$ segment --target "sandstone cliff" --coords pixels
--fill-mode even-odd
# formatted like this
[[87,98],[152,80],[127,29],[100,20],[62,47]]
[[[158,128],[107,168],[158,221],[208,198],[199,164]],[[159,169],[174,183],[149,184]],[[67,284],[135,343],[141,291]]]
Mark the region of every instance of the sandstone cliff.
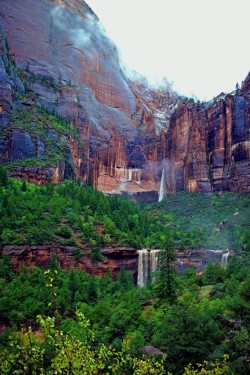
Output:
[[249,74],[242,86],[241,90],[229,95],[220,94],[212,103],[200,104],[181,103],[178,108],[172,116],[169,131],[167,135],[167,146],[166,181],[167,191],[171,193],[177,192],[182,190],[207,192],[212,191],[232,191],[237,192],[250,190],[250,96]]
[[[31,96],[32,101],[65,118],[71,125],[79,130],[79,138],[85,152],[81,151],[72,136],[67,139],[71,165],[76,175],[89,182],[102,191],[114,193],[129,192],[151,192],[156,195],[159,188],[159,173],[158,162],[162,157],[161,134],[167,125],[166,113],[173,111],[173,105],[170,93],[160,94],[162,102],[166,103],[165,109],[158,108],[156,100],[152,98],[151,103],[147,104],[137,85],[133,85],[124,75],[120,68],[116,48],[106,36],[95,15],[84,1],[57,1],[41,0],[37,3],[31,0],[0,1],[0,18],[2,33],[2,43],[0,65],[0,79],[1,120],[8,129],[8,137],[2,134],[1,157],[7,161],[13,161],[40,157],[33,151],[38,148],[39,139],[24,129],[17,128],[11,112],[17,107],[32,105],[27,100],[20,104],[20,95]],[[65,172],[65,162],[48,165],[53,170],[46,172],[32,169],[31,176],[43,182],[44,178],[39,177],[39,173],[46,177],[48,174],[54,181],[63,179]],[[30,170],[26,163],[25,168],[21,167],[11,169],[13,175],[30,179]],[[177,96],[173,94],[173,102],[177,102]],[[7,38],[7,48],[3,38]],[[10,56],[14,66],[9,60]]]
[[[209,104],[195,104],[181,102],[181,98],[167,88],[159,90],[148,89],[143,83],[131,82],[121,71],[116,48],[105,34],[97,17],[83,0],[0,0],[1,45],[0,50],[0,161],[9,164],[10,175],[44,184],[49,179],[57,183],[65,177],[80,178],[106,193],[127,194],[136,194],[138,198],[157,199],[163,167],[166,173],[162,182],[165,192],[173,193],[185,189],[192,191],[205,191],[218,190],[249,191],[249,77],[239,92],[220,98]],[[62,118],[67,119],[68,127],[62,122]]]
[[[158,262],[156,257],[155,264],[155,268],[153,268],[149,256],[148,263],[144,261],[139,267],[138,253],[137,249],[126,247],[104,248],[100,250],[104,257],[104,261],[95,261],[89,256],[91,250],[83,251],[81,255],[76,257],[76,249],[70,246],[56,245],[42,245],[40,246],[0,246],[0,258],[6,255],[9,257],[11,265],[13,271],[18,272],[21,267],[33,266],[37,266],[45,269],[49,268],[53,256],[57,259],[59,266],[65,269],[76,268],[81,269],[92,275],[100,276],[109,274],[117,280],[121,267],[124,267],[133,277],[135,283],[137,283],[138,276],[138,272],[144,272],[147,279],[148,273],[156,270]],[[219,262],[222,264],[223,255],[226,252],[222,250],[192,249],[194,250],[187,249],[182,251],[177,251],[177,258],[175,262],[175,267],[178,273],[181,273],[187,269],[194,269],[198,271],[204,270],[208,262]],[[231,251],[230,255],[234,255]]]

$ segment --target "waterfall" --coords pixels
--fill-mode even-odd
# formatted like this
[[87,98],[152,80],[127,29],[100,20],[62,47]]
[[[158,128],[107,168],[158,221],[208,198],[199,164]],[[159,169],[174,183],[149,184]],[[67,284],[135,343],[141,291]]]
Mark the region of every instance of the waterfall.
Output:
[[157,270],[158,264],[158,256],[159,250],[151,250],[150,253],[150,272],[155,272]]
[[160,184],[160,188],[158,202],[161,202],[163,200],[165,193],[165,169],[163,165],[161,180]]
[[131,181],[133,180],[133,169],[129,168],[128,171],[128,180]]
[[137,251],[138,255],[138,272],[137,287],[141,287],[145,286],[148,279],[149,274],[157,270],[158,262],[158,256],[159,250],[151,250],[143,249]]
[[[159,250],[151,250],[150,253],[150,273],[156,271],[158,267],[158,258]],[[153,279],[150,281],[154,282],[155,280],[155,278],[151,278]]]
[[222,253],[221,263],[221,267],[225,267],[227,265],[229,253],[230,253],[228,249],[228,252],[223,254]]
[[146,284],[148,276],[149,255],[149,251],[146,249],[141,249],[143,250],[138,250],[138,278],[137,285],[138,287],[142,287]]

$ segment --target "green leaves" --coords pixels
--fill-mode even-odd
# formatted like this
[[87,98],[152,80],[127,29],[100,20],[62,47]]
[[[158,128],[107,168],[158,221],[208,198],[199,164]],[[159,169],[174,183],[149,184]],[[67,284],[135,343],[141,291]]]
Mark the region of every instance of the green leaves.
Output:
[[100,192],[85,186],[79,186],[71,181],[66,181],[56,187],[50,183],[45,187],[9,179],[7,187],[0,189],[0,199],[3,203],[0,212],[0,241],[5,245],[38,245],[46,243],[57,243],[82,248],[87,244],[93,251],[93,259],[98,260],[103,260],[98,252],[101,247],[106,245],[123,246],[132,246],[136,248],[160,246],[160,239],[166,229],[154,219],[149,217],[148,213],[143,211],[134,203],[117,197],[106,197]]
[[[39,316],[37,318],[40,326],[39,335],[29,327],[27,331],[23,329],[18,333],[9,338],[13,351],[7,350],[0,352],[0,370],[3,375],[25,374],[30,375],[40,375],[69,374],[71,375],[112,374],[116,375],[130,369],[129,373],[134,374],[165,374],[163,362],[144,357],[140,358],[131,357],[127,350],[128,346],[125,341],[121,352],[117,351],[102,344],[94,345],[94,334],[88,321],[82,313],[76,312],[77,325],[88,332],[84,341],[80,341],[70,334],[65,334],[56,328],[54,318]],[[50,362],[45,368],[44,366],[47,351],[51,346],[43,346],[47,342],[54,348],[54,352]]]

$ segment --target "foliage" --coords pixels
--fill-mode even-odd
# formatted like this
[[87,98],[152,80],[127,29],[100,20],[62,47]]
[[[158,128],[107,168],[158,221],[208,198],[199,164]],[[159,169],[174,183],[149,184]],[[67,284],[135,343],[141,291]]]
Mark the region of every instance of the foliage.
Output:
[[100,192],[86,186],[80,186],[68,180],[57,186],[50,184],[41,187],[27,182],[9,179],[7,186],[0,186],[0,200],[3,204],[0,209],[0,242],[4,245],[21,245],[25,244],[36,245],[47,243],[57,243],[70,245],[81,248],[86,244],[93,250],[92,256],[95,261],[104,259],[99,252],[100,247],[107,245],[119,245],[139,247],[152,247],[160,244],[160,237],[165,231],[164,226],[158,223],[154,218],[150,218],[147,212],[142,211],[134,202],[116,197],[106,197]]
[[[69,137],[73,138],[81,148],[78,131],[61,117],[42,108],[27,90],[24,96],[14,93],[16,100],[12,121],[36,142],[37,148],[33,157],[6,164],[0,170],[0,245],[16,245],[63,244],[74,247],[74,259],[80,259],[86,246],[94,261],[105,260],[100,251],[101,246],[132,246],[136,248],[161,248],[159,259],[159,270],[154,285],[149,281],[145,288],[136,289],[130,274],[122,267],[117,281],[112,280],[109,276],[96,278],[80,270],[61,270],[56,259],[52,256],[49,270],[44,271],[37,267],[22,268],[16,276],[12,271],[9,258],[5,254],[0,261],[0,327],[7,327],[0,336],[0,374],[125,374],[181,374],[186,375],[205,374],[212,375],[229,374],[246,375],[249,370],[250,324],[250,259],[248,255],[250,248],[250,200],[248,194],[205,194],[183,192],[174,196],[168,196],[163,202],[141,208],[136,204],[116,197],[107,197],[92,188],[68,181],[56,186],[50,184],[41,187],[8,178],[7,169],[19,165],[50,166],[65,161],[70,166]],[[203,275],[197,279],[195,272],[189,270],[177,277],[173,268],[174,255],[173,242],[181,249],[202,246],[214,248],[230,248],[240,253],[241,257],[231,259],[225,269],[218,264],[209,264]],[[63,86],[72,86],[70,82],[56,83],[53,79],[32,73],[28,65],[25,71],[21,71],[12,63],[11,68],[25,81],[25,85],[36,82],[57,93]],[[143,354],[145,345],[153,345],[163,353],[155,358]],[[7,137],[12,128],[3,126],[1,134]]]
[[[209,286],[211,297],[202,298],[196,291],[199,286],[191,271],[176,279],[178,286],[175,300],[164,299],[164,303],[158,304],[157,284],[138,289],[134,286],[130,275],[123,268],[116,282],[108,276],[97,278],[79,270],[63,270],[59,268],[55,258],[51,262],[51,269],[45,272],[37,267],[22,268],[17,276],[11,272],[9,260],[5,256],[0,263],[0,312],[1,320],[13,328],[0,336],[1,374],[16,374],[26,366],[27,374],[38,373],[70,373],[84,373],[82,368],[89,368],[89,373],[109,373],[142,374],[146,373],[203,374],[224,374],[228,366],[228,374],[246,375],[250,331],[249,288],[250,282],[249,275],[250,261],[248,257],[230,259],[221,281]],[[153,345],[166,354],[163,364],[161,355],[156,361],[143,355],[144,345]],[[229,360],[224,364],[223,353],[229,354]],[[40,315],[38,325],[36,315]],[[54,318],[43,318],[50,315]],[[205,271],[204,282],[207,278]]]
[[230,249],[238,252],[250,250],[250,245],[249,241],[250,235],[250,198],[248,193],[236,194],[237,193],[209,194],[182,192],[175,195],[168,195],[162,202],[152,205],[147,208],[151,215],[165,225],[167,231],[173,238],[180,249],[188,248],[202,247],[214,249]]
[[6,170],[2,167],[0,165],[0,186],[6,187],[8,183],[8,176]]
[[103,373],[114,374],[123,373],[124,369],[128,370],[132,374],[143,374],[147,373],[156,375],[164,373],[163,361],[159,361],[144,357],[139,358],[131,357],[127,350],[127,343],[125,342],[121,351],[119,352],[102,344],[94,345],[94,333],[90,326],[89,322],[82,313],[76,312],[77,326],[85,331],[85,338],[82,342],[71,334],[65,334],[56,327],[54,318],[38,316],[39,326],[39,335],[29,327],[27,331],[23,328],[20,332],[13,334],[10,338],[10,346],[13,350],[4,349],[0,354],[0,366],[1,374],[5,375],[24,374],[36,375],[51,374],[59,374],[86,375]]
[[159,269],[158,274],[158,278],[156,288],[158,297],[162,300],[167,301],[171,303],[175,302],[176,298],[176,272],[174,266],[174,261],[176,258],[174,247],[172,241],[167,237],[162,240],[162,244],[160,248],[159,259],[159,263],[158,267]]

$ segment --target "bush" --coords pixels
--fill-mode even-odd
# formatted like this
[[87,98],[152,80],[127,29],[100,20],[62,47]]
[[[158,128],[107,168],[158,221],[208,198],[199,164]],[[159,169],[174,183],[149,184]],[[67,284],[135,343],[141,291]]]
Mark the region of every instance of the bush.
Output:
[[55,234],[66,239],[70,239],[72,235],[71,230],[66,226],[62,226],[64,225],[57,227],[55,231]]

